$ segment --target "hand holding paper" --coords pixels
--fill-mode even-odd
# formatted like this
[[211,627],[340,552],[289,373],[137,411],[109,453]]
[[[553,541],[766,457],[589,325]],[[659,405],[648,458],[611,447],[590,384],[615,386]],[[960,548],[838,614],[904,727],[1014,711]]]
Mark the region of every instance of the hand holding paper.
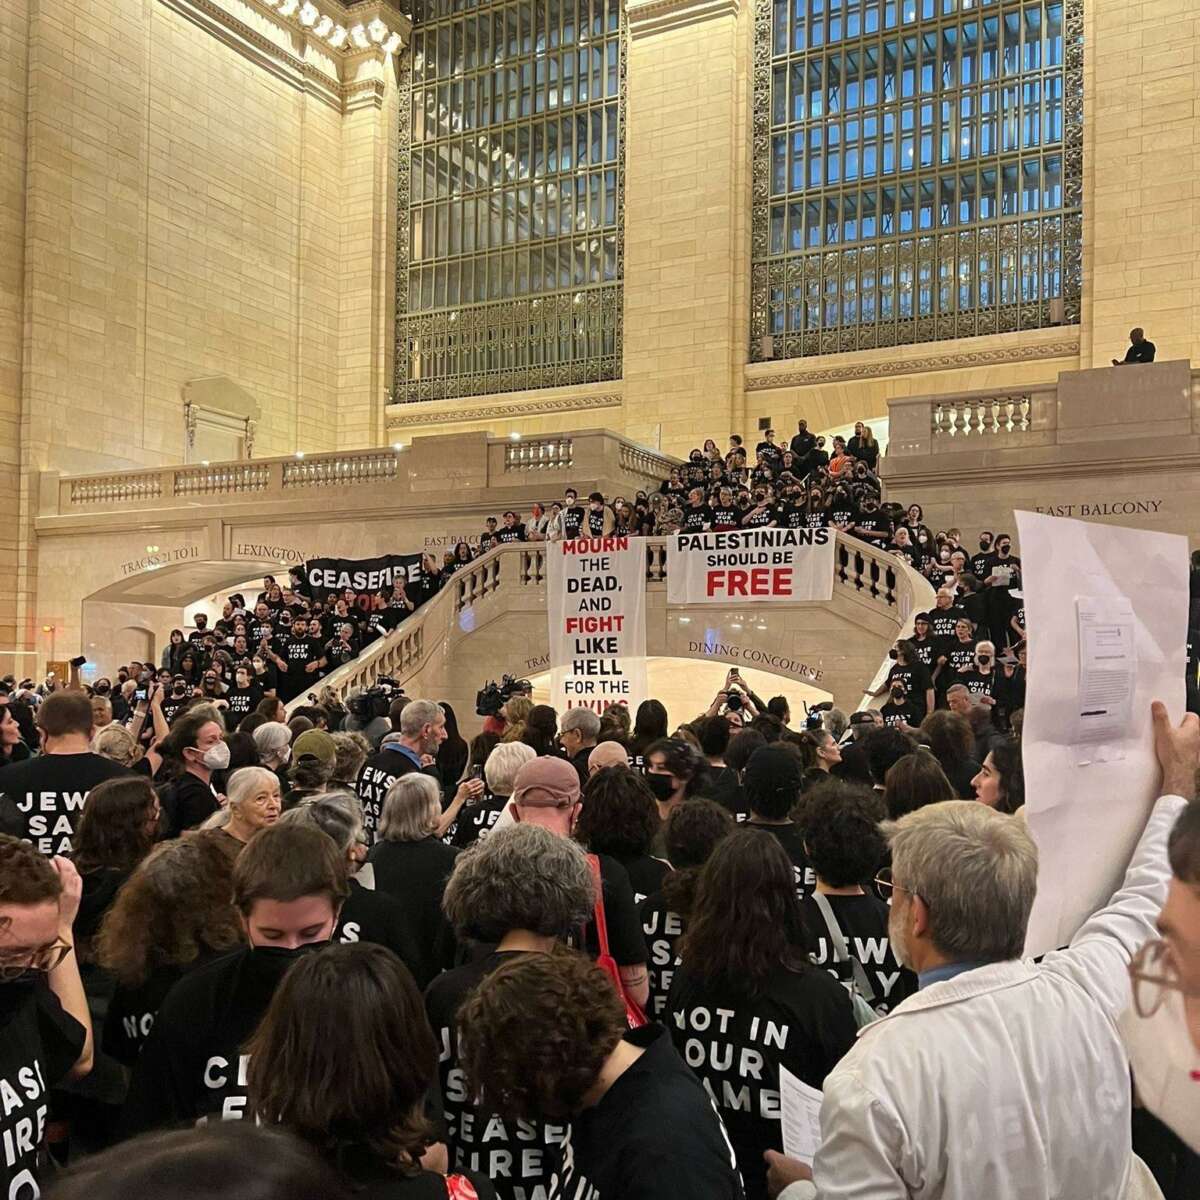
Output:
[[779,1069],[781,1117],[784,1150],[787,1155],[810,1165],[820,1143],[819,1113],[823,1097],[822,1093],[806,1084],[781,1065]]

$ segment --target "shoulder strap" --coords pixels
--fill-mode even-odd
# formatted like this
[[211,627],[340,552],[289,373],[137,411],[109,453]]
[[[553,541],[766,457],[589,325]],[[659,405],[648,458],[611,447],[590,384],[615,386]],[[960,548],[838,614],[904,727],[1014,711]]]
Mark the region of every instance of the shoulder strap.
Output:
[[812,897],[824,921],[829,934],[836,962],[850,962],[855,985],[869,1004],[874,1001],[874,993],[862,964],[850,955],[845,937],[837,923],[832,907],[824,894],[814,891]]
[[588,861],[595,887],[594,917],[597,933],[599,955],[603,957],[609,957],[609,946],[604,903],[602,878],[598,856],[589,854]]

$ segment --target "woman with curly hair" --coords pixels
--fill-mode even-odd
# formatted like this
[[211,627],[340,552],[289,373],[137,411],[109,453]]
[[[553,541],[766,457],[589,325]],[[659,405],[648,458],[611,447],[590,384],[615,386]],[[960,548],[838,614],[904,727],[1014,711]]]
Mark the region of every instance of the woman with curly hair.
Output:
[[798,902],[792,862],[780,842],[764,831],[746,829],[731,834],[717,845],[701,874],[689,925],[680,945],[681,967],[677,970],[667,999],[668,1025],[678,1050],[716,1097],[745,1182],[747,1200],[767,1200],[765,1150],[783,1148],[778,1105],[781,1066],[813,1088],[821,1089],[825,1076],[853,1044],[857,1030],[849,995],[835,979],[809,961],[811,942]]
[[445,890],[444,909],[460,941],[495,947],[490,953],[440,975],[425,992],[426,1011],[442,1052],[439,1069],[450,1161],[455,1167],[474,1162],[499,1178],[501,1172],[487,1169],[493,1164],[505,1164],[506,1195],[546,1195],[556,1160],[556,1130],[537,1121],[519,1131],[499,1118],[484,1104],[476,1104],[461,1086],[462,1065],[457,1022],[460,1007],[478,984],[501,965],[523,955],[546,953],[578,928],[591,916],[594,894],[592,877],[583,851],[573,842],[527,822],[502,828],[460,856]]
[[628,873],[637,903],[659,890],[671,868],[668,862],[652,855],[651,848],[660,831],[661,824],[655,799],[643,776],[623,766],[605,767],[590,776],[583,789],[581,811],[574,831],[576,839],[593,854],[606,854],[621,864]]
[[147,777],[129,775],[104,781],[89,791],[72,840],[72,860],[82,879],[83,889],[79,910],[73,927],[81,959],[90,960],[90,943],[121,886],[152,848],[161,824],[161,809],[157,794]]
[[664,829],[665,849],[673,869],[664,876],[661,888],[647,897],[639,907],[649,955],[648,967],[650,998],[646,1012],[653,1019],[662,1020],[675,968],[679,967],[678,945],[693,907],[696,887],[701,869],[718,843],[735,830],[735,822],[728,810],[714,800],[697,799],[685,802],[670,815]]
[[624,746],[628,743],[631,731],[631,721],[628,706],[624,704],[616,703],[609,705],[601,715],[600,730],[598,737],[598,742],[615,741]]
[[527,695],[519,694],[511,697],[506,701],[501,710],[505,723],[502,740],[506,742],[522,740],[530,714],[534,706],[532,701]]
[[116,977],[116,989],[104,1024],[102,1048],[123,1064],[132,1066],[152,1026],[156,1012],[173,984],[191,969],[242,943],[242,927],[232,900],[232,862],[208,832],[160,845],[135,869],[104,918],[97,941],[97,960]]
[[467,1087],[489,1098],[504,1121],[557,1121],[562,1152],[554,1194],[565,1197],[685,1197],[689,1200],[741,1200],[742,1190],[730,1148],[710,1097],[672,1048],[666,1029],[656,1023],[628,1031],[623,1004],[603,970],[570,950],[519,955],[497,967],[465,1001],[460,1016]]
[[389,950],[365,942],[332,946],[297,960],[284,977],[248,1047],[248,1107],[264,1124],[281,1126],[312,1147],[339,1173],[351,1193],[381,1200],[440,1196],[494,1199],[495,1192],[486,1176],[460,1174],[447,1178],[422,1168],[421,1158],[436,1136],[423,1111],[425,1095],[435,1078],[439,1053],[412,976]]
[[665,821],[671,810],[686,800],[701,795],[708,778],[707,765],[699,748],[678,737],[659,739],[648,746],[645,753],[646,773],[644,778],[658,805],[660,818]]

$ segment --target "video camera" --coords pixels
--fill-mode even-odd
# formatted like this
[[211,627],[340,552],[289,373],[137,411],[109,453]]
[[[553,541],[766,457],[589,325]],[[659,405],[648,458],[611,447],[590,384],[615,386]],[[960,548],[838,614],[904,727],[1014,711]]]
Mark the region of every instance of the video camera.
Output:
[[506,701],[517,693],[530,694],[533,686],[526,680],[519,680],[506,674],[498,685],[494,680],[488,682],[476,695],[476,712],[479,717],[497,716]]
[[347,701],[348,711],[361,722],[368,723],[375,719],[388,716],[391,704],[396,698],[405,696],[404,690],[392,677],[380,676],[372,687],[351,697]]
[[811,706],[805,704],[806,716],[806,729],[813,730],[822,728],[823,713],[830,711],[833,707],[833,701],[827,701]]

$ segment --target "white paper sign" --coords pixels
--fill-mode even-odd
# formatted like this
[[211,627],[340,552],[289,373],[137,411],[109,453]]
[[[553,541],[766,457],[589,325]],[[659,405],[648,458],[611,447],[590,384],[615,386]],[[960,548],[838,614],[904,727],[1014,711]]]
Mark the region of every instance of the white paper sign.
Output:
[[600,714],[610,703],[622,703],[634,710],[647,696],[645,637],[646,548],[643,539],[624,537],[584,537],[547,543],[547,603],[551,673],[551,703],[560,713],[571,707],[587,707]]
[[1016,514],[1023,570],[1023,591],[1028,633],[1029,669],[1022,742],[1026,803],[1025,815],[1039,851],[1038,889],[1027,932],[1026,953],[1033,956],[1067,944],[1086,918],[1106,903],[1119,885],[1158,791],[1159,772],[1152,745],[1150,705],[1155,698],[1165,702],[1173,722],[1181,719],[1184,710],[1189,568],[1185,537],[1021,512]]
[[835,529],[776,529],[766,528],[717,533],[677,534],[667,544],[668,603],[675,604],[728,604],[740,601],[815,601],[832,599]]
[[819,1115],[824,1093],[807,1085],[781,1065],[779,1069],[781,1117],[784,1153],[811,1166],[821,1140]]

